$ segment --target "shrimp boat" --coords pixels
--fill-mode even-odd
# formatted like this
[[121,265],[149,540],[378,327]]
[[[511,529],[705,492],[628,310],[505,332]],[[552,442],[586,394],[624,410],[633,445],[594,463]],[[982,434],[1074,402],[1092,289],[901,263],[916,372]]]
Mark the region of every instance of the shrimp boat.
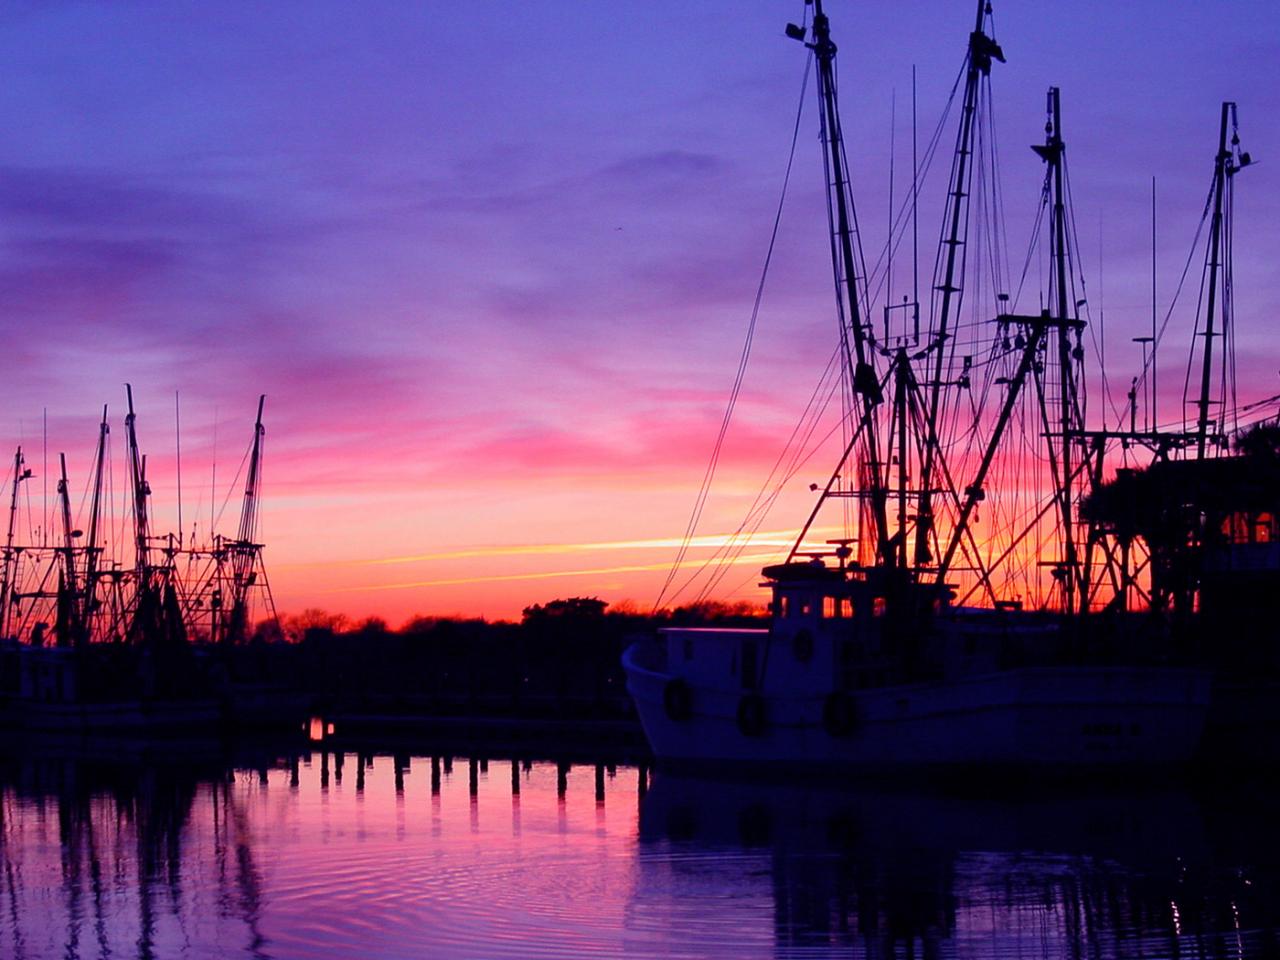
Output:
[[126,428],[129,514],[113,521],[105,494],[109,426],[106,407],[100,425],[85,531],[74,528],[65,454],[60,456],[57,514],[61,527],[58,543],[24,543],[17,539],[22,486],[33,477],[20,446],[13,461],[8,529],[0,564],[0,727],[28,733],[78,735],[116,733],[153,735],[216,731],[252,690],[229,673],[231,649],[249,639],[251,612],[266,609],[274,622],[274,609],[256,535],[263,430],[261,398],[248,463],[239,528],[236,537],[214,536],[208,545],[197,545],[177,534],[155,535],[152,525],[151,489],[138,442],[132,390],[129,386]]
[[[629,690],[658,761],[701,768],[717,764],[840,769],[971,767],[1117,771],[1179,765],[1191,760],[1204,731],[1212,676],[1191,645],[1174,642],[1148,550],[1129,532],[1084,518],[1091,493],[1116,475],[1115,451],[1152,450],[1161,458],[1203,456],[1222,446],[1226,424],[1202,413],[1192,429],[1165,432],[1136,418],[1140,379],[1135,379],[1124,422],[1086,427],[1084,350],[1088,311],[1075,255],[1059,90],[1049,89],[1045,141],[1032,147],[1046,168],[1038,224],[1050,268],[1038,311],[1019,313],[1009,280],[996,273],[991,309],[964,303],[971,214],[998,195],[977,168],[992,134],[984,111],[993,64],[1005,62],[983,0],[967,45],[957,136],[927,312],[910,294],[872,320],[871,279],[861,253],[834,85],[836,49],[820,0],[811,0],[812,22],[785,30],[811,50],[816,69],[837,309],[846,444],[786,559],[762,570],[770,600],[768,625],[757,628],[668,628],[633,643],[622,656]],[[1250,162],[1226,136],[1226,106],[1215,183]],[[913,161],[913,191],[892,219],[888,249],[914,224],[918,165]],[[844,517],[843,536],[812,542],[832,511]],[[1210,289],[1224,282],[1215,232]],[[1204,396],[1210,394],[1210,363],[1206,358]]]

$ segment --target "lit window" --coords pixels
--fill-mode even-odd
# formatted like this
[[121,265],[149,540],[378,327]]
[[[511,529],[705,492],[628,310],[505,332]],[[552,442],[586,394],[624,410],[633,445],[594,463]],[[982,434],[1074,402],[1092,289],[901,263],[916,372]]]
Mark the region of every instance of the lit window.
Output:
[[1255,542],[1260,543],[1269,543],[1273,539],[1272,535],[1274,527],[1274,517],[1269,513],[1264,512],[1257,516],[1254,526]]

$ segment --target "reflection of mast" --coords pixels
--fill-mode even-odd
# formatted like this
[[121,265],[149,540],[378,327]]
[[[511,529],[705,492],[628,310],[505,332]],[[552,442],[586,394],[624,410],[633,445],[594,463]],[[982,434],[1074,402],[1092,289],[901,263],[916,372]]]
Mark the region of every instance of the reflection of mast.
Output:
[[9,613],[14,600],[16,568],[18,549],[14,547],[14,542],[20,482],[33,476],[31,470],[26,468],[21,446],[15,452],[13,482],[6,540],[3,557],[3,571],[0,575],[0,638],[8,637]]

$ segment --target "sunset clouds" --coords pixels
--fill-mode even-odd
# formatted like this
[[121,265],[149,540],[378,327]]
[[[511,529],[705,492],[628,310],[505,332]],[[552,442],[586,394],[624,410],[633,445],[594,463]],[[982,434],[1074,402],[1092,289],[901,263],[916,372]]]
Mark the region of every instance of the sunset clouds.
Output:
[[[6,360],[0,442],[42,452],[46,411],[51,455],[67,450],[76,490],[83,488],[102,404],[111,404],[116,458],[122,451],[123,382],[133,383],[161,527],[176,524],[175,391],[181,394],[184,525],[234,518],[238,493],[228,487],[249,441],[257,394],[268,394],[263,530],[278,603],[403,619],[416,612],[515,616],[523,606],[568,593],[652,602],[672,560],[725,407],[780,188],[806,55],[781,29],[804,11],[795,3],[405,4],[23,5],[1,12],[0,317]],[[1060,84],[1082,247],[1095,312],[1102,304],[1113,382],[1128,384],[1149,319],[1149,187],[1159,177],[1162,301],[1185,260],[1209,180],[1218,102],[1238,100],[1243,144],[1261,161],[1238,181],[1236,305],[1249,397],[1280,393],[1280,352],[1268,330],[1280,303],[1277,93],[1271,74],[1280,54],[1280,17],[1271,4],[1033,4],[995,1],[996,33],[1010,60],[993,75],[1011,249],[1021,255],[1035,210],[1042,168],[1025,146],[1042,138],[1045,87]],[[809,104],[749,375],[693,559],[738,527],[811,393],[835,341],[816,119]],[[918,66],[921,137],[930,133],[960,65],[972,14],[968,0],[875,4],[832,2],[848,143],[868,259],[884,243],[890,102],[896,90],[899,199],[903,190],[912,63]],[[753,596],[752,570],[808,512],[808,483],[825,481],[834,451],[813,456],[763,526],[773,532],[723,584]],[[927,275],[946,169],[923,185],[920,237]],[[1164,410],[1179,413],[1185,335],[1169,348]]]

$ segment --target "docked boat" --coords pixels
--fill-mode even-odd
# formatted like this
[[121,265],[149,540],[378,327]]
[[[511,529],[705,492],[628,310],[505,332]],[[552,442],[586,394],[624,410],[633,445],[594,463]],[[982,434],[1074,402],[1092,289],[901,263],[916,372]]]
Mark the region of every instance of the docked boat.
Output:
[[[1059,90],[1049,89],[1045,141],[1032,147],[1046,169],[1039,216],[1048,280],[1036,312],[1018,313],[1017,294],[997,286],[985,317],[962,316],[971,198],[999,196],[975,171],[981,155],[989,74],[1005,54],[992,35],[990,3],[980,0],[967,48],[956,145],[948,181],[942,236],[926,312],[915,287],[898,302],[890,280],[868,271],[861,253],[835,91],[835,46],[820,0],[812,0],[812,22],[786,28],[813,53],[817,80],[836,292],[845,448],[787,557],[763,570],[769,617],[759,628],[668,628],[627,648],[622,662],[644,731],[659,761],[701,768],[721,763],[846,769],[992,766],[1062,770],[1167,768],[1191,761],[1203,735],[1213,674],[1194,644],[1181,642],[1153,548],[1121,524],[1100,522],[1081,507],[1116,475],[1115,450],[1151,449],[1158,459],[1211,457],[1225,445],[1227,421],[1201,414],[1194,429],[1171,432],[1137,420],[1141,378],[1136,378],[1122,422],[1088,426],[1084,399],[1087,302],[1077,280]],[[1222,183],[1250,160],[1228,136],[1226,104],[1214,183]],[[907,206],[892,211],[887,257],[914,226],[917,165]],[[1220,186],[1207,269],[1211,290],[1226,282],[1217,245],[1224,204]],[[841,515],[842,535],[818,540],[824,510]],[[886,289],[883,316],[871,317],[874,280]],[[1202,398],[1217,388],[1206,356]],[[1214,302],[1210,295],[1207,345],[1212,350]]]
[[[74,528],[65,456],[57,489],[62,531],[56,547],[18,541],[20,489],[32,476],[20,447],[12,465],[8,531],[0,562],[0,728],[31,734],[212,735],[225,724],[251,724],[261,717],[278,721],[282,708],[288,708],[290,724],[305,715],[305,707],[284,690],[264,699],[260,683],[235,675],[235,649],[249,640],[253,613],[265,613],[274,623],[274,609],[262,564],[262,544],[255,542],[263,429],[260,399],[245,481],[244,501],[236,537],[213,536],[210,544],[185,543],[181,534],[157,536],[152,529],[151,490],[139,448],[131,387],[125,421],[131,514],[122,524],[110,524],[104,504],[108,418],[104,408],[90,489],[87,530]],[[126,559],[115,554],[118,544],[131,546],[134,554]]]

